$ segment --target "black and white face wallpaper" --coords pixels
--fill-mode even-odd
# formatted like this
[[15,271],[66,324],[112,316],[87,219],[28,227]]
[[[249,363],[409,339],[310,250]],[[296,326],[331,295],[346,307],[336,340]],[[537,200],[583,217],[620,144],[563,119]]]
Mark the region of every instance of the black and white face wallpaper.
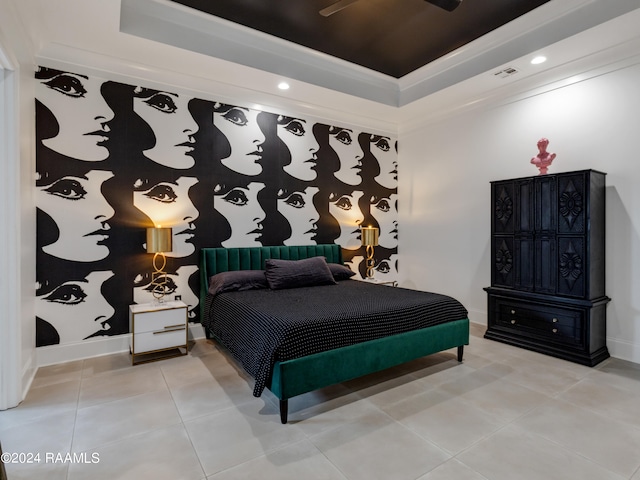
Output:
[[360,276],[365,276],[366,265],[359,226],[376,226],[380,228],[379,245],[375,250],[375,278],[397,280],[398,217],[397,212],[397,139],[312,120],[266,112],[137,85],[130,85],[81,74],[40,67],[36,70],[36,185],[37,225],[36,346],[67,344],[94,338],[129,333],[128,305],[154,301],[151,283],[152,255],[145,253],[145,230],[150,226],[172,227],[173,249],[166,253],[170,300],[179,295],[189,306],[189,321],[198,322],[198,250],[205,247],[239,247],[333,243],[341,245],[346,264]]

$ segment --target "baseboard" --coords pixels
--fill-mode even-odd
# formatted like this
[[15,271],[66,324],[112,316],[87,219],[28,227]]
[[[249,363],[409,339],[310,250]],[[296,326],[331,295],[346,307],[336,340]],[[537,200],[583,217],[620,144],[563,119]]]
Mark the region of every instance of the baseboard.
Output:
[[25,399],[38,370],[37,357],[37,353],[36,349],[31,349],[32,354],[31,354],[28,362],[24,365],[22,373],[22,399]]
[[470,321],[471,322],[475,324],[480,324],[486,326],[487,324],[487,315],[486,311],[474,310],[468,310],[468,317]]
[[613,357],[635,363],[640,364],[640,344],[635,343],[609,337],[607,337],[607,346],[611,357]]
[[[36,348],[36,361],[38,367],[62,363],[124,352],[129,352],[129,345],[130,333],[106,338],[99,338],[70,344],[46,346]],[[205,337],[204,330],[200,324],[189,324],[189,340],[195,340]]]

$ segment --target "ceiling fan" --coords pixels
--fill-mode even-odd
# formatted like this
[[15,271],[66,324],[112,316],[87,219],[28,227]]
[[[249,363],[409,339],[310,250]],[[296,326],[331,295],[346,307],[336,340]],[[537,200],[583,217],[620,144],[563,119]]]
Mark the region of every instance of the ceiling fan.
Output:
[[[338,1],[319,11],[320,15],[327,17],[357,2],[359,0],[338,0]],[[425,0],[427,2],[451,12],[457,8],[462,2],[462,0]]]

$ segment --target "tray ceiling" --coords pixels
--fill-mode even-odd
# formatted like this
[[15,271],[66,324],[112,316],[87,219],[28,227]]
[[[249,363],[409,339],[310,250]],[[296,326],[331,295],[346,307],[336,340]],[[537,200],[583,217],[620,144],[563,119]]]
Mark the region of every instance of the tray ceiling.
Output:
[[530,54],[555,47],[559,42],[588,29],[638,8],[638,0],[465,0],[451,13],[424,0],[354,0],[345,8],[325,18],[319,11],[331,6],[336,0],[279,0],[268,2],[261,0],[121,0],[120,28],[123,32],[271,73],[283,78],[300,81],[391,106],[401,107],[436,92],[476,76],[508,67],[510,62]]
[[[340,3],[346,0],[281,0],[268,2],[253,0],[172,0],[178,3],[198,10],[341,59],[396,78],[402,77],[482,36],[545,3],[550,0],[465,0],[453,11],[449,12],[424,0],[358,0],[352,3]],[[335,4],[348,6],[327,17],[320,15],[320,11]]]

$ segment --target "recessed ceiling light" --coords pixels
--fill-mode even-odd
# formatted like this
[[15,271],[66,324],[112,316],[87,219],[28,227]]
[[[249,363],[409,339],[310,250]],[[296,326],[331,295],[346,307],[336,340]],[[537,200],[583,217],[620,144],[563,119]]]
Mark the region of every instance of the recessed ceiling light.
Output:
[[531,64],[538,65],[536,64],[540,64],[546,62],[547,58],[544,56],[536,56],[531,60]]
[[287,82],[281,82],[278,84],[278,88],[282,90],[287,90],[291,87],[290,86]]

